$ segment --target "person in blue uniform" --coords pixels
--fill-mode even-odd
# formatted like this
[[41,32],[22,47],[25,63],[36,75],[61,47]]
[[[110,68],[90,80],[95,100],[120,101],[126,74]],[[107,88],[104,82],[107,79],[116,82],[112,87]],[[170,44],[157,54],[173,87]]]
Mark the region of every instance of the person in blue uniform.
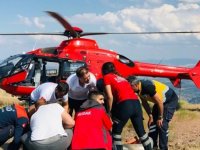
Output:
[[14,105],[9,105],[1,108],[0,111],[0,146],[4,144],[6,141],[12,137],[13,137],[13,141],[8,145],[8,150],[18,150],[20,146],[21,142],[21,137],[28,127],[29,120],[25,109],[24,107],[17,104],[12,104]]
[[[149,136],[153,139],[154,143],[154,147],[157,148],[159,143],[159,149],[162,150],[168,150],[168,143],[169,127],[169,123],[171,120],[177,107],[178,103],[178,97],[174,90],[168,86],[158,81],[154,80],[140,80],[133,76],[130,76],[128,79],[133,89],[138,95],[140,98],[142,102],[142,104],[149,117],[148,125],[149,127]],[[150,102],[154,103],[154,104],[153,108],[150,107],[148,102]]]

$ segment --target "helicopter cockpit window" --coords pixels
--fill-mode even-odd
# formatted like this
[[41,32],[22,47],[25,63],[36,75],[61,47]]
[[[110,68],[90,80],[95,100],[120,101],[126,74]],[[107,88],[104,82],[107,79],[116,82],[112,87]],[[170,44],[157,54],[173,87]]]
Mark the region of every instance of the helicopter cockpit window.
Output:
[[133,67],[134,65],[133,61],[132,61],[124,56],[120,55],[119,56],[119,61],[129,66],[129,67]]
[[12,73],[13,74],[17,73],[24,70],[28,70],[28,68],[31,62],[32,58],[32,57],[27,56],[29,55],[24,55],[24,57],[16,64],[15,68]]
[[[23,62],[24,58],[26,62],[28,57],[27,55],[15,55],[13,56],[12,56],[6,59],[0,63],[0,78],[3,78],[9,75],[10,75],[11,72],[13,72],[13,69],[17,70],[18,66],[19,68],[18,63]],[[19,71],[18,69],[17,73]]]
[[63,65],[63,73],[62,77],[63,79],[67,79],[67,77],[76,72],[77,69],[82,66],[86,66],[85,62],[64,62]]

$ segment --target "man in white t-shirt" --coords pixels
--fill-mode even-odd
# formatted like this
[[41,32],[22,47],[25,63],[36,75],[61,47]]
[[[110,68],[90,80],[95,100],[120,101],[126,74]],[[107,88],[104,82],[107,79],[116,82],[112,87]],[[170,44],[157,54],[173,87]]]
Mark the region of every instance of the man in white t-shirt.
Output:
[[73,112],[73,108],[74,109],[76,113],[77,112],[82,104],[87,98],[88,92],[93,89],[96,88],[96,79],[94,75],[90,72],[89,71],[87,67],[82,66],[76,70],[76,73],[69,76],[66,82],[67,82],[69,86],[69,90],[68,94],[69,102],[70,114],[71,116]]
[[22,136],[22,142],[27,150],[47,150],[45,149],[52,150],[58,149],[60,150],[64,150],[68,148],[71,142],[72,136],[72,129],[75,124],[75,122],[65,109],[57,103],[46,104],[46,101],[43,99],[39,99],[35,104],[36,108],[36,112],[32,115],[30,122],[30,124],[31,132],[28,133]]
[[[55,83],[51,82],[47,82],[40,85],[38,87],[32,91],[31,96],[31,103],[35,104],[34,103],[41,99],[45,100],[48,104],[51,103],[55,103],[59,101],[60,100],[62,100],[62,104],[64,108],[68,111],[68,98],[67,94],[69,90],[69,87],[67,83],[63,82]],[[30,115],[35,112],[35,108],[34,105],[31,105],[29,109],[29,113]]]

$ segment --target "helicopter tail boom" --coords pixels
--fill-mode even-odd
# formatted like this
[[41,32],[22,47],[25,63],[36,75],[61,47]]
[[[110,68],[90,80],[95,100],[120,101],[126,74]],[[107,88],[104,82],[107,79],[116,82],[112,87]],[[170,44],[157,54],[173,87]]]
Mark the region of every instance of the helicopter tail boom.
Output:
[[[134,75],[145,76],[158,77],[162,77],[170,79],[170,80],[175,87],[180,88],[181,86],[181,80],[184,79],[188,79],[193,81],[197,88],[200,88],[200,60],[193,68],[181,67],[176,67],[164,65],[159,65],[155,64],[134,62],[136,70],[135,68],[134,73]],[[133,73],[133,70],[132,71]],[[129,73],[130,75],[130,72]]]
[[187,79],[187,77],[192,80],[197,87],[200,88],[200,60],[195,66],[195,67],[190,69],[188,72],[189,73],[180,73],[178,74],[178,78],[173,79],[171,78],[170,80],[174,86],[180,88],[181,86],[181,80],[182,78],[185,79],[183,78]]
[[193,67],[189,73],[190,78],[192,79],[195,85],[199,88],[200,88],[200,61],[199,61],[194,68]]

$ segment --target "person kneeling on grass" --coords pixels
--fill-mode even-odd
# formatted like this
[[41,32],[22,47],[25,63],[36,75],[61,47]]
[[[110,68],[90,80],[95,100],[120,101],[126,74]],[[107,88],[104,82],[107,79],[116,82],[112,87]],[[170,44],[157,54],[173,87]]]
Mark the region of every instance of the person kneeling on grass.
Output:
[[75,118],[76,123],[74,129],[74,133],[72,141],[72,150],[83,149],[100,149],[111,150],[112,148],[112,139],[110,133],[110,129],[111,131],[112,124],[111,120],[107,114],[103,105],[104,103],[104,97],[102,93],[97,91],[90,91],[88,95],[88,100],[87,100],[81,105],[80,110],[76,115]]

